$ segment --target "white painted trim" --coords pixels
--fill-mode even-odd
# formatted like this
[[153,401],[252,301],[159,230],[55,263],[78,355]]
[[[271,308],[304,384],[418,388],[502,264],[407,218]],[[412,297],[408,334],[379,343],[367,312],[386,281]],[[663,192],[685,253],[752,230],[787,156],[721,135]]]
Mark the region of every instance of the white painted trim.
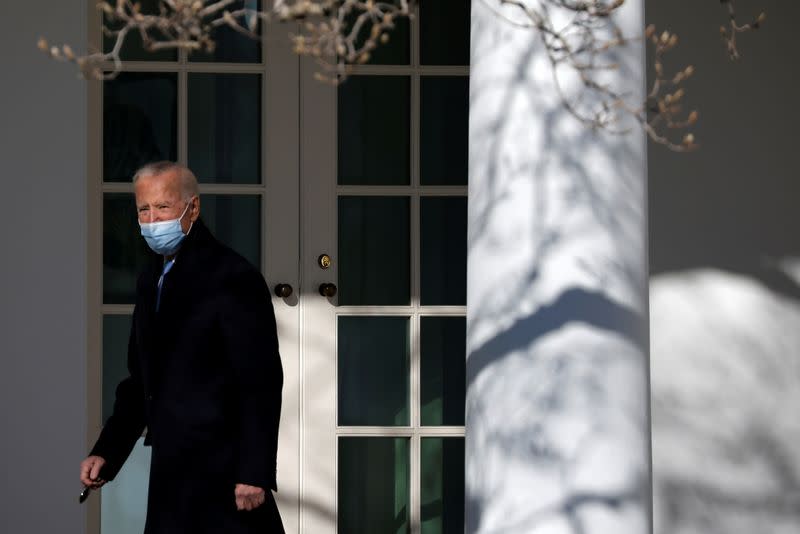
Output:
[[410,426],[340,426],[336,428],[336,436],[341,437],[353,436],[376,437],[386,436],[395,437],[410,437],[414,436],[431,437],[448,436],[463,437],[464,426],[427,426],[421,427],[417,424]]
[[418,313],[422,316],[465,316],[466,310],[466,306],[422,306],[415,303],[408,306],[339,306],[335,311],[337,316],[365,315],[398,316],[411,316]]
[[[304,58],[301,62],[301,185],[302,189],[301,216],[302,223],[301,258],[303,285],[301,364],[302,382],[301,412],[302,444],[301,464],[302,488],[301,495],[302,509],[299,533],[308,534],[334,534],[336,528],[337,492],[336,437],[335,433],[336,411],[335,304],[317,293],[318,284],[337,281],[338,267],[335,224],[336,216],[335,188],[336,174],[336,89],[313,79],[318,65]],[[325,271],[317,265],[317,257],[324,252],[333,258],[332,266]]]
[[[263,184],[251,184],[199,183],[199,190],[201,195],[206,194],[246,195],[257,195],[264,194],[266,186]],[[129,182],[106,182],[101,185],[103,193],[134,193],[133,184]]]
[[[262,230],[262,256],[263,270],[271,292],[278,283],[288,283],[296,292],[286,300],[272,295],[278,329],[284,377],[278,456],[278,492],[276,496],[286,532],[298,532],[300,518],[300,485],[301,437],[300,418],[302,370],[300,364],[300,310],[302,299],[297,299],[302,291],[298,263],[300,253],[299,126],[299,58],[293,53],[289,40],[265,40],[265,47],[262,53],[267,69],[262,73],[262,112],[261,116],[262,148],[261,153],[262,185],[233,187],[219,184],[218,191],[228,193],[262,190],[262,215],[264,223]],[[209,193],[214,187],[204,187]]]
[[468,186],[415,186],[411,185],[401,186],[365,186],[341,185],[336,187],[337,194],[341,196],[451,196],[466,196],[468,191]]
[[[216,63],[212,62],[196,63],[185,63],[178,61],[155,61],[151,62],[137,61],[128,61],[123,63],[121,72],[188,72],[211,73],[263,73],[265,69],[265,64],[249,63]],[[113,63],[103,63],[102,66],[105,70],[109,70],[113,69]]]
[[[102,412],[102,246],[102,194],[101,190],[102,174],[102,83],[95,80],[87,80],[87,174],[86,179],[87,231],[86,241],[87,245],[87,308],[87,356],[86,397],[87,401],[86,438],[85,451],[89,451],[99,434]],[[100,15],[93,0],[87,0],[87,48],[101,41]],[[100,534],[100,526],[101,494],[87,501],[85,534]]]

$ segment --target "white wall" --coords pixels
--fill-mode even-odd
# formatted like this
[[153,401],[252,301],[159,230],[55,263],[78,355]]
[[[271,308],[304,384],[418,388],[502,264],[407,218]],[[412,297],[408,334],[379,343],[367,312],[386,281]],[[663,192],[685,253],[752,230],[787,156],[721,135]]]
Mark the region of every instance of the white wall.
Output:
[[2,81],[0,87],[0,173],[2,200],[0,219],[2,258],[0,262],[0,397],[3,436],[0,440],[0,533],[42,533],[77,534],[83,531],[85,518],[77,499],[79,491],[78,465],[85,453],[86,420],[85,382],[86,350],[86,209],[85,194],[86,110],[84,82],[77,80],[74,69],[49,60],[35,47],[39,34],[80,45],[85,39],[86,1],[63,0],[44,3],[20,1],[2,3],[3,30],[0,34]]

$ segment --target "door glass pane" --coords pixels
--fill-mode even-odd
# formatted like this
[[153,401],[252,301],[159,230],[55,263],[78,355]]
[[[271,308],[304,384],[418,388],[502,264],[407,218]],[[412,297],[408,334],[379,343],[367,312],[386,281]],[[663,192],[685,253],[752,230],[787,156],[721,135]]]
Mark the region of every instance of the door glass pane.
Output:
[[102,419],[104,424],[113,412],[116,388],[120,381],[128,376],[127,359],[128,343],[132,320],[132,315],[103,315],[102,385]]
[[190,73],[188,78],[188,164],[201,182],[229,183],[261,183],[261,76],[257,74],[224,74]]
[[343,196],[338,201],[339,293],[339,305],[408,305],[410,300],[410,270],[409,197],[366,197]]
[[[135,285],[138,274],[153,255],[141,235],[136,215],[134,197],[132,193],[106,193],[104,197],[103,228],[103,275],[104,303],[110,304],[135,303]],[[260,245],[261,241],[261,195],[209,195],[201,195],[201,217],[215,236],[222,242],[241,254],[260,270],[261,263]]]
[[[370,58],[365,64],[380,65],[410,65],[410,35],[408,18],[398,16],[395,20],[395,27],[387,32],[389,40],[387,43],[381,43],[379,38],[376,43],[377,47],[370,52]],[[359,47],[363,46],[366,40],[372,31],[373,24],[367,19],[362,24],[356,44]],[[358,15],[364,12],[353,10],[346,20],[345,33],[350,33]]]
[[113,80],[104,82],[103,107],[103,179],[108,182],[126,182],[131,180],[136,170],[146,163],[161,160],[177,160],[177,75],[173,73],[143,73],[123,72]]
[[375,437],[340,437],[338,444],[338,533],[343,534],[405,534],[409,532],[409,440],[405,438]]
[[464,425],[465,396],[466,320],[462,317],[424,316],[421,320],[421,423],[427,426],[435,425],[458,426]]
[[343,185],[402,185],[410,183],[410,79],[404,76],[351,76],[338,88],[338,184]]
[[367,425],[376,426],[405,426],[409,424],[409,319],[405,317],[368,317],[340,316],[338,320],[338,425],[343,426]]
[[470,23],[471,0],[420,0],[420,51],[421,63],[425,65],[469,65]]
[[421,445],[421,510],[422,534],[464,534],[464,440],[460,437],[448,437],[446,438],[422,438]]
[[201,196],[201,216],[203,220],[217,239],[239,253],[260,271],[261,267],[261,195],[217,195],[207,194]]
[[467,217],[467,197],[422,197],[420,206],[421,214],[421,299],[422,305],[466,305]]
[[[261,63],[261,54],[262,42],[246,36],[227,26],[223,25],[217,28],[212,34],[215,44],[214,52],[194,51],[189,55],[189,61],[202,62],[256,63]],[[228,9],[232,11],[243,9],[260,10],[263,2],[256,0],[239,0]],[[260,22],[256,33],[260,35]]]
[[468,155],[467,151],[469,96],[469,77],[444,76],[438,77],[425,76],[421,78],[421,109],[420,113],[421,129],[420,133],[421,181],[422,185],[466,185],[468,173]]
[[136,282],[138,274],[144,267],[152,254],[141,235],[136,213],[134,195],[130,193],[106,193],[104,195],[103,212],[103,302],[109,304],[134,303]]
[[[120,52],[120,57],[122,61],[177,61],[178,55],[176,49],[164,49],[150,52],[145,50],[143,46],[142,40],[138,31],[131,31],[125,37]],[[138,0],[141,7],[141,13],[147,15],[159,14],[159,8],[160,0]],[[104,35],[103,40],[104,52],[110,52],[114,48],[116,41],[116,36]],[[108,15],[104,14],[104,23],[109,30],[116,31],[122,27],[124,23],[116,21],[110,21]],[[158,35],[155,31],[149,34],[154,37]],[[109,2],[114,6],[115,2]]]

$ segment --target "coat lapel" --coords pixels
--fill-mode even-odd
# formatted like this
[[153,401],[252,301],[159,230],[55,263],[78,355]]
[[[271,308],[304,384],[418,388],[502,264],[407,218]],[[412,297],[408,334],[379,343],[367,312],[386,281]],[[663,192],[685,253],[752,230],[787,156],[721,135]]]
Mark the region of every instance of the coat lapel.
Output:
[[182,244],[173,266],[165,277],[162,285],[160,303],[157,312],[156,307],[157,282],[163,268],[163,260],[160,260],[158,269],[154,276],[148,301],[148,308],[151,312],[152,328],[150,336],[158,345],[150,354],[157,354],[162,349],[168,347],[172,340],[171,335],[190,314],[194,299],[201,293],[197,286],[203,284],[203,266],[216,241],[202,221],[198,218]]
[[185,311],[197,284],[202,283],[202,271],[205,260],[216,241],[202,221],[198,219],[185,239],[176,257],[175,263],[165,278],[161,294],[161,301],[157,315],[159,322],[166,321]]
[[202,282],[202,266],[206,256],[210,253],[216,241],[202,221],[198,219],[185,239],[177,255],[175,264],[165,277],[162,287],[159,307],[156,311],[157,283],[163,269],[163,257],[155,255],[152,264],[143,272],[137,292],[137,302],[141,309],[136,311],[139,334],[140,355],[145,379],[153,389],[157,389],[160,371],[172,340],[170,334],[176,328],[180,326],[181,319],[188,317],[192,304],[192,298],[198,293],[195,286]]

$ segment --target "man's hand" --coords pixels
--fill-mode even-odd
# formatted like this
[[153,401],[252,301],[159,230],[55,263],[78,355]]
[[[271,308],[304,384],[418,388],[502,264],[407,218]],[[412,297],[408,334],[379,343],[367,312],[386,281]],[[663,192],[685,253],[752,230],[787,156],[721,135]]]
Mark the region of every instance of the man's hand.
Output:
[[96,489],[102,486],[106,481],[99,478],[99,473],[105,462],[104,458],[97,456],[88,456],[81,464],[80,480],[86,486]]
[[235,489],[236,504],[238,510],[252,510],[262,505],[265,501],[265,492],[263,488],[242,484],[236,484]]

